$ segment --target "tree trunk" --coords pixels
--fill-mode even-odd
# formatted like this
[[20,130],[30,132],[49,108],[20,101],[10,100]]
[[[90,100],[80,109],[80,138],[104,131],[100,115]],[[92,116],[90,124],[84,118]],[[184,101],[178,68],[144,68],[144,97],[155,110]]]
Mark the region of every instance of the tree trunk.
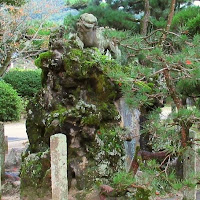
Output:
[[145,36],[146,34],[147,36],[147,31],[148,25],[150,14],[150,9],[149,0],[144,0],[144,13],[145,13],[143,18],[141,22],[141,34]]
[[[164,70],[163,69],[163,74],[165,78],[167,87],[169,91],[170,95],[172,98],[178,110],[182,109],[183,108],[182,101],[179,97],[176,91],[175,87],[172,82],[172,79],[170,73],[168,69]],[[186,147],[187,145],[187,135],[189,131],[189,130],[185,125],[183,122],[181,125],[181,139],[182,147]],[[167,66],[164,67],[167,68]]]
[[11,55],[13,54],[10,53],[8,54],[7,55],[7,56],[5,60],[1,63],[0,64],[0,77],[4,74],[10,64],[11,60]]
[[170,12],[168,16],[167,27],[166,25],[165,34],[164,32],[161,40],[161,45],[163,45],[165,41],[171,26],[172,21],[174,14],[176,2],[176,0],[171,0],[171,3]]

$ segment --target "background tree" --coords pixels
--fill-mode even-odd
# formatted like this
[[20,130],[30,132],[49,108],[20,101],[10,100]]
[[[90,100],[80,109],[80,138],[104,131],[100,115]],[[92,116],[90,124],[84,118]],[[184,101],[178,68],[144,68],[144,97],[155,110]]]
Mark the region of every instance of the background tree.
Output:
[[27,0],[0,0],[0,5],[4,4],[9,5],[15,6],[19,6],[23,5],[26,1]]
[[[62,7],[55,7],[54,2],[50,2],[46,0],[39,3],[33,0],[32,0],[27,3],[23,4],[19,4],[25,1],[16,1],[14,5],[12,1],[5,2],[8,4],[1,4],[0,23],[1,32],[0,33],[0,76],[2,76],[5,71],[8,67],[10,65],[11,59],[24,56],[36,56],[40,52],[45,50],[48,44],[48,38],[50,34],[50,28],[55,27],[55,24],[51,23],[47,23],[47,22],[51,15],[57,12]],[[34,19],[40,17],[38,21]],[[19,8],[18,5],[22,5]]]

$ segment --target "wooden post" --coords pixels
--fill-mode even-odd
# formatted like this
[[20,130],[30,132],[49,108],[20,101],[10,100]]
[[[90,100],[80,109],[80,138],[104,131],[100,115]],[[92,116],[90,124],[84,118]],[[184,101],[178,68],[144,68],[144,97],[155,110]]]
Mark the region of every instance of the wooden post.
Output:
[[[188,179],[192,180],[192,176],[193,177],[195,177],[196,173],[196,145],[194,144],[190,146],[185,147],[187,148],[184,153],[183,158],[183,177],[184,179]],[[186,188],[184,191],[184,200],[195,200],[196,198],[197,189],[196,187],[194,188]],[[196,135],[197,134],[193,131],[191,131],[190,134],[190,141],[193,141],[195,139]],[[193,178],[194,181],[195,178]]]
[[51,171],[52,191],[52,200],[68,200],[68,189],[67,170],[67,145],[66,136],[63,134],[57,134],[52,136],[51,135],[50,142],[51,162]]
[[5,146],[4,131],[4,125],[1,121],[0,124],[0,151],[1,163],[0,161],[1,169],[1,179],[4,179],[5,173],[5,165],[4,167],[5,159]]

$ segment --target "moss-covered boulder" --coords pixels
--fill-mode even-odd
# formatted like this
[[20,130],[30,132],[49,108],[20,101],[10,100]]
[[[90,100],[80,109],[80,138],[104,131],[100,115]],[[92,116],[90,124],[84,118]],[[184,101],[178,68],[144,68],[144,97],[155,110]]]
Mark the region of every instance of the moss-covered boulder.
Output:
[[[45,183],[49,169],[48,160],[43,161],[42,155],[49,150],[50,140],[51,135],[58,133],[62,133],[67,136],[68,148],[68,172],[69,186],[73,178],[78,189],[90,188],[95,181],[102,177],[110,177],[112,173],[118,170],[117,167],[122,167],[123,147],[123,142],[120,135],[121,130],[118,126],[119,115],[115,107],[114,102],[119,96],[118,87],[106,75],[105,70],[117,63],[101,55],[97,49],[91,48],[82,49],[77,42],[72,40],[66,41],[59,30],[50,42],[49,52],[40,54],[35,63],[42,69],[42,78],[43,88],[30,103],[27,110],[28,116],[26,124],[28,137],[30,142],[28,153],[24,155],[21,173],[21,195],[28,194],[30,187],[35,188],[35,191],[45,185],[46,192],[37,192],[44,195],[51,191],[50,185]],[[37,156],[38,160],[33,159],[29,154]],[[35,172],[29,175],[31,169]],[[36,168],[32,168],[33,164]]]

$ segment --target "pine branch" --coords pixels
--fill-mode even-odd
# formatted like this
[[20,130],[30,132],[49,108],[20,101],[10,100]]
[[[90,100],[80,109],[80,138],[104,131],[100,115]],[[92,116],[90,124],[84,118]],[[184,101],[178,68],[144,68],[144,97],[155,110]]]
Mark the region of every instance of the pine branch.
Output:
[[[163,64],[165,68],[168,68],[164,70],[163,69],[163,74],[165,78],[166,84],[171,97],[172,97],[173,100],[178,110],[182,109],[183,107],[182,101],[181,100],[177,93],[174,85],[172,81],[172,78],[170,74],[169,67],[163,58],[159,58],[159,59]],[[187,136],[189,129],[188,131],[188,127],[186,127],[186,126],[182,121],[181,123],[181,142],[183,147],[186,147],[187,145]]]

